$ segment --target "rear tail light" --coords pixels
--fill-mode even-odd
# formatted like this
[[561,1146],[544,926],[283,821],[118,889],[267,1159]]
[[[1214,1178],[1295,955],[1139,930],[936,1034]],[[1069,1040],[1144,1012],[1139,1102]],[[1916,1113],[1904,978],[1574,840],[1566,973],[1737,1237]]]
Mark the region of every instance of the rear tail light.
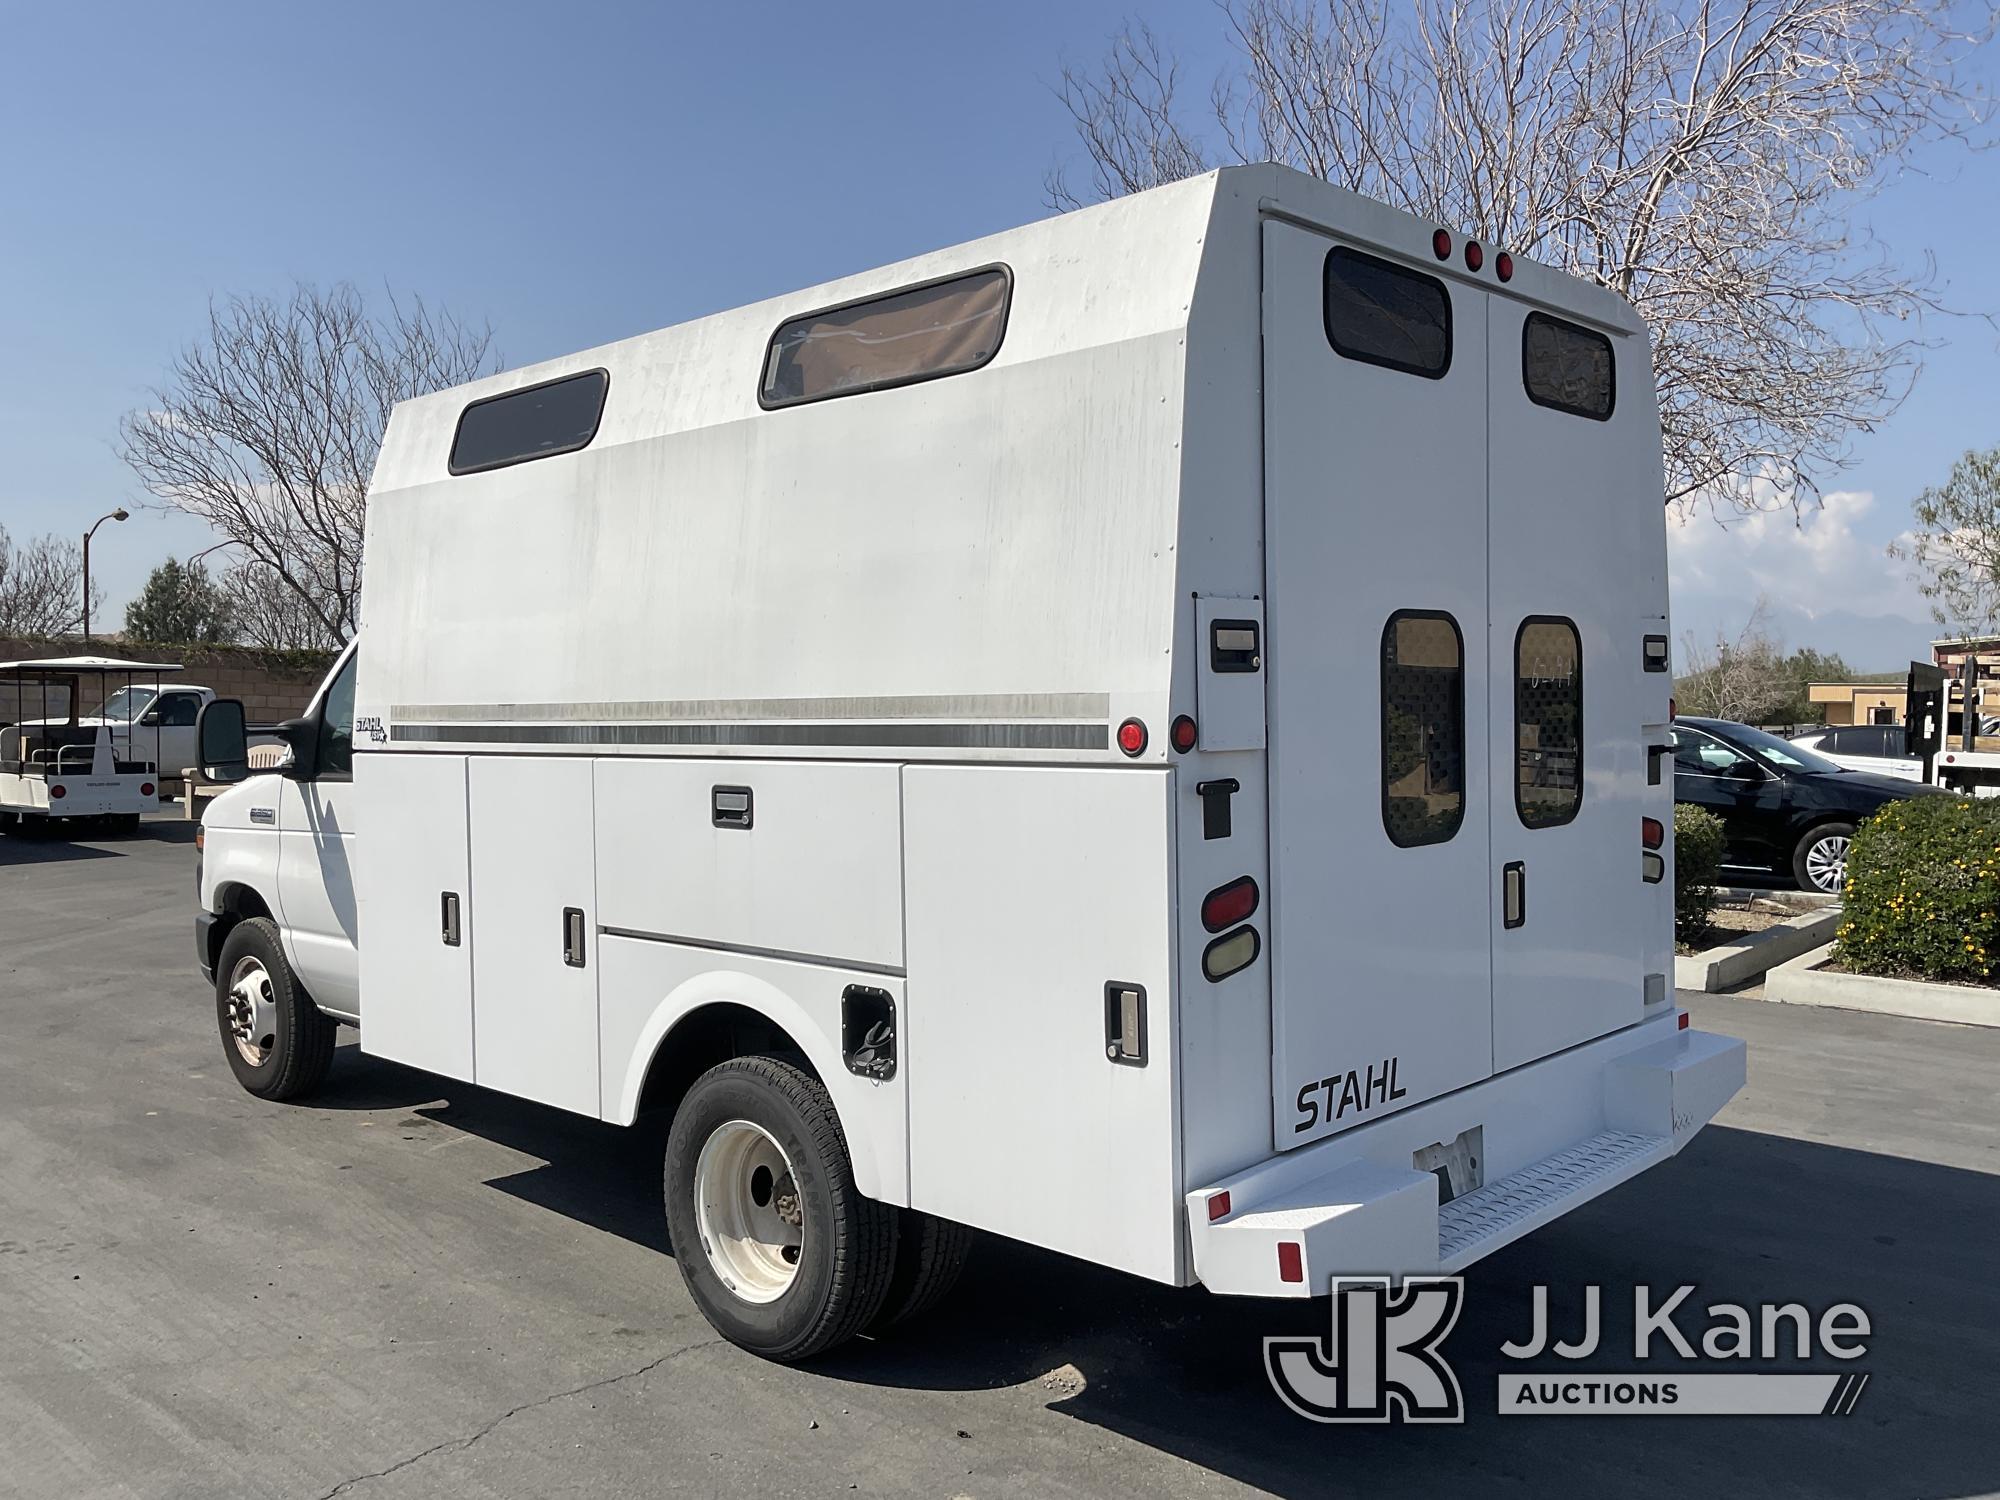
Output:
[[1260,898],[1259,888],[1252,877],[1244,876],[1210,892],[1202,902],[1202,922],[1207,931],[1216,933],[1245,921],[1257,910]]
[[150,797],[154,795],[155,791],[155,787],[153,783],[149,782],[141,783],[139,790],[141,796],[146,797]]
[[1440,260],[1446,260],[1450,258],[1452,247],[1452,238],[1449,232],[1442,228],[1438,228],[1433,235],[1433,247],[1434,255]]
[[1228,1216],[1231,1210],[1231,1196],[1228,1190],[1211,1195],[1207,1205],[1207,1217],[1211,1223]]
[[1507,282],[1511,280],[1514,268],[1513,260],[1509,252],[1501,251],[1496,257],[1496,273],[1500,281]]
[[1292,1241],[1282,1241],[1276,1246],[1280,1281],[1288,1283],[1302,1283],[1304,1279],[1302,1249],[1299,1243]]
[[1689,1029],[1691,1018],[1690,1013],[1683,1011],[1678,1014],[1677,1025],[1677,1029],[1683,1030]]
[[1188,715],[1180,715],[1173,720],[1170,729],[1170,743],[1175,751],[1183,754],[1192,751],[1195,747],[1198,733],[1196,721]]
[[1245,925],[1214,940],[1204,951],[1202,962],[1204,975],[1210,982],[1217,982],[1245,968],[1259,956],[1261,940],[1255,928]]
[[1660,820],[1645,816],[1642,820],[1642,843],[1644,848],[1656,850],[1664,846],[1664,827]]
[[1475,273],[1481,270],[1484,258],[1483,251],[1478,242],[1469,240],[1464,246],[1464,257],[1467,268]]
[[61,785],[54,785],[49,788],[48,793],[50,800],[59,800],[66,797],[66,787]]

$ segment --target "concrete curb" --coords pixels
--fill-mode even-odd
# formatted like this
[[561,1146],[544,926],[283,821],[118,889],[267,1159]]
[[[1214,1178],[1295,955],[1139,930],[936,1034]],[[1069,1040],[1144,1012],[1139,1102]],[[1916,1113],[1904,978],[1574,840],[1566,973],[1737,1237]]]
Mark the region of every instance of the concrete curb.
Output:
[[1762,997],[1770,1001],[1856,1010],[1932,1021],[2000,1028],[2000,994],[1966,986],[1851,974],[1816,968],[1831,954],[1832,943],[1797,957],[1769,972]]
[[1761,932],[1743,935],[1738,941],[1713,947],[1689,956],[1675,958],[1674,984],[1676,988],[1714,993],[1741,984],[1828,942],[1841,920],[1841,909],[1833,907],[1780,921]]

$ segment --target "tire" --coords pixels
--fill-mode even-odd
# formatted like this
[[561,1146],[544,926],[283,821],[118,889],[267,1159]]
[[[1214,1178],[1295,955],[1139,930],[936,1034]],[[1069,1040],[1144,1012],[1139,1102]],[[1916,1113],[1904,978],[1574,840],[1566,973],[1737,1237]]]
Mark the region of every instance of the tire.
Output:
[[864,1197],[855,1186],[849,1152],[830,1098],[822,1085],[795,1065],[767,1055],[728,1060],[697,1078],[674,1117],[664,1156],[665,1211],[674,1252],[690,1294],[711,1325],[733,1344],[776,1362],[799,1362],[832,1348],[864,1329],[879,1314],[891,1281],[897,1224],[892,1208]]
[[948,1296],[958,1282],[976,1238],[976,1232],[963,1224],[914,1210],[899,1208],[896,1253],[888,1290],[882,1308],[871,1324],[871,1330],[884,1330],[923,1316]]
[[300,1099],[314,1092],[325,1079],[333,1057],[338,1023],[317,1009],[286,961],[276,926],[268,917],[240,920],[226,936],[216,968],[216,1009],[225,1057],[243,1089],[260,1098],[277,1101]]
[[1844,883],[1846,853],[1856,830],[1854,824],[1843,822],[1827,822],[1809,829],[1796,848],[1792,862],[1792,873],[1801,889],[1839,895]]
[[137,813],[113,814],[109,824],[109,832],[115,836],[124,837],[137,836],[141,827],[141,815]]

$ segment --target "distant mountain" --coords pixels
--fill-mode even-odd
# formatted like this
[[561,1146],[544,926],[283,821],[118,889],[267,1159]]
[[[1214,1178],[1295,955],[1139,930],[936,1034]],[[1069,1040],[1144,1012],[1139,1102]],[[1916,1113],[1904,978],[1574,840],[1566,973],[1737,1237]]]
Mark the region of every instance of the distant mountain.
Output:
[[[1867,616],[1833,608],[1816,614],[1770,601],[1765,612],[1769,631],[1787,651],[1806,647],[1839,655],[1856,674],[1902,672],[1912,660],[1929,660],[1931,640],[1947,633],[1932,622],[1895,615]],[[1702,642],[1713,640],[1718,632],[1726,639],[1740,633],[1754,601],[1709,595],[1676,593],[1671,601],[1677,655],[1682,637],[1691,631]]]

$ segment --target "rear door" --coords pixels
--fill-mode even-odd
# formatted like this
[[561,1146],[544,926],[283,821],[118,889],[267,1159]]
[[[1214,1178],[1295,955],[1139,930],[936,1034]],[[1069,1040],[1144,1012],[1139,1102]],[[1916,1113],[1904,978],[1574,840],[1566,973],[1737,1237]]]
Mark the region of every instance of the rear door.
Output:
[[1536,310],[1512,298],[1476,293],[1488,325],[1488,563],[1492,860],[1500,875],[1503,910],[1493,930],[1493,1062],[1501,1071],[1641,1019],[1643,1007],[1641,831],[1647,777],[1639,689],[1643,635],[1652,628],[1633,583],[1634,510],[1659,503],[1652,483],[1635,494],[1636,461],[1654,441],[1646,403],[1616,398],[1644,378],[1642,350],[1620,349],[1631,340]]
[[1412,265],[1286,223],[1264,225],[1265,450],[1274,1131],[1279,1150],[1300,1145],[1487,1076],[1492,1063],[1491,942],[1495,880],[1489,853],[1485,315],[1478,293]]

